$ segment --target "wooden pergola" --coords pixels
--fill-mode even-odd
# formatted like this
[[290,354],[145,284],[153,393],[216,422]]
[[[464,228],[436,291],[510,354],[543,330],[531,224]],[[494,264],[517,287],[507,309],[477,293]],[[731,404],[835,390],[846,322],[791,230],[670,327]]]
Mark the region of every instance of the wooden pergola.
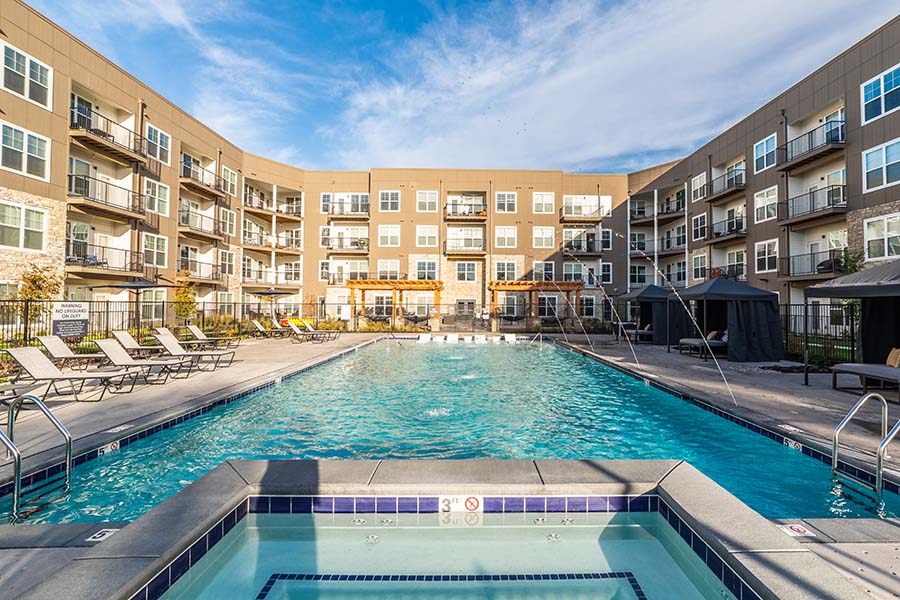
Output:
[[[488,288],[491,292],[491,315],[496,317],[497,292],[528,292],[531,309],[531,316],[536,318],[538,306],[537,297],[542,292],[548,292],[563,293],[566,298],[567,306],[572,306],[571,293],[584,290],[584,283],[572,281],[520,280],[494,280],[489,283]],[[580,296],[576,294],[575,306],[577,315],[580,310]]]
[[371,291],[390,291],[392,295],[391,317],[396,318],[398,307],[402,305],[404,292],[434,292],[434,307],[440,307],[440,294],[444,287],[442,281],[430,280],[384,279],[366,279],[364,280],[348,280],[345,285],[350,292],[349,301],[352,315],[356,316],[356,290],[361,291],[361,305],[364,311],[366,300],[366,292]]

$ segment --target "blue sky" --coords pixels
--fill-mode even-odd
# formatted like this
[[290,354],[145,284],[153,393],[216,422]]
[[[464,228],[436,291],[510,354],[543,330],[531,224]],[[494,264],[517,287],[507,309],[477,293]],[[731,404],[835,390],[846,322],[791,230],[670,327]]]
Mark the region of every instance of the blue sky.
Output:
[[425,0],[420,2],[245,0],[28,0],[33,6],[244,149],[307,169],[362,169],[384,167],[550,168],[571,171],[624,172],[683,156],[897,14],[897,0],[763,0],[728,2],[717,0],[651,0],[488,2]]

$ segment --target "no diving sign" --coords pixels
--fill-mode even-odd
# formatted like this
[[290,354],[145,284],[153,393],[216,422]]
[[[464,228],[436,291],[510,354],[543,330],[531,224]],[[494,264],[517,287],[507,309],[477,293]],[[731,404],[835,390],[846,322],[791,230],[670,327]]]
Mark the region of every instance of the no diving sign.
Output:
[[439,511],[442,513],[483,513],[483,497],[471,495],[460,495],[458,496],[439,496]]

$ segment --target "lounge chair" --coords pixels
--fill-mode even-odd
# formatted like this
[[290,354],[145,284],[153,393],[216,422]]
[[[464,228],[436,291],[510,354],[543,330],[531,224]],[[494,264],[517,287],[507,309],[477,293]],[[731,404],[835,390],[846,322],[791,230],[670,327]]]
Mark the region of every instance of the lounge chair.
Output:
[[265,337],[282,337],[290,333],[281,329],[276,330],[272,329],[268,329],[257,320],[255,319],[250,319],[251,323],[257,330],[258,335]]
[[324,343],[330,339],[329,334],[325,333],[311,332],[301,330],[297,324],[292,321],[288,321],[288,325],[293,334],[290,339],[298,344],[306,341],[310,341],[314,343]]
[[431,342],[432,336],[432,334],[428,333],[421,333],[423,334],[419,334],[417,341],[418,344],[423,344]]
[[270,318],[270,322],[274,331],[280,331],[284,335],[288,335],[289,337],[293,333],[291,328],[285,327],[282,326],[279,321],[273,318]]
[[477,344],[485,344],[487,343],[487,339],[486,335],[475,335],[474,338],[474,343]]
[[850,363],[840,363],[832,367],[832,389],[839,389],[837,385],[837,376],[841,373],[858,376],[863,386],[863,393],[869,393],[869,380],[880,381],[883,389],[885,383],[898,384],[898,401],[900,401],[900,349],[894,348],[884,364]]
[[[188,358],[154,359],[135,359],[128,354],[127,350],[114,339],[96,340],[97,345],[115,367],[127,369],[139,369],[145,383],[153,385],[164,384],[170,376],[175,377],[185,369],[188,370],[183,374],[186,378],[194,367],[194,361]],[[155,369],[157,369],[156,376],[151,378]]]
[[221,361],[227,356],[227,364],[222,366],[226,367],[231,365],[235,354],[235,350],[205,350],[191,351],[185,350],[179,342],[174,336],[170,335],[157,334],[156,337],[164,347],[167,353],[172,356],[178,358],[191,358],[199,370],[204,370],[201,363],[205,360],[213,362],[212,370],[216,370],[220,365]]
[[449,344],[458,344],[459,342],[459,335],[457,334],[448,334],[446,337],[446,343]]
[[331,341],[336,340],[340,337],[341,331],[339,330],[322,330],[314,328],[305,320],[300,319],[308,332],[319,335],[323,335],[326,337],[326,341]]
[[[37,336],[37,338],[46,349],[53,360],[57,362],[60,366],[76,366],[79,361],[92,361],[101,362],[105,359],[105,355],[101,353],[90,353],[78,354],[74,353],[60,337],[53,335],[48,336]],[[87,368],[87,362],[81,366],[82,369]]]
[[503,338],[506,343],[515,344],[517,343],[517,338],[516,334],[504,334]]
[[139,344],[129,332],[124,330],[111,331],[113,336],[126,351],[142,356],[147,356],[164,352],[164,348],[159,345],[148,346]]
[[[100,397],[95,401],[100,401],[110,387],[120,390],[124,386],[127,379],[131,378],[131,385],[128,391],[133,390],[139,372],[130,370],[63,372],[45,355],[37,347],[11,348],[6,350],[35,384],[47,383],[48,385],[42,399],[46,399],[52,389],[58,394],[63,395],[56,385],[61,382],[65,382],[69,384],[76,401],[81,401],[78,395],[83,389],[85,383],[90,380],[97,380],[102,387]],[[81,384],[76,386],[76,381]]]
[[240,342],[240,338],[236,337],[208,337],[200,328],[195,325],[187,325],[187,329],[191,332],[198,341],[208,342],[215,345],[216,347],[233,348],[237,348]]
[[710,352],[714,353],[718,350],[725,349],[727,352],[728,346],[727,341],[716,339],[709,339],[708,335],[706,339],[700,338],[685,338],[679,339],[678,346],[679,353],[683,353],[686,349],[690,356],[696,351],[698,357],[705,359]]
[[198,339],[188,340],[180,340],[168,327],[156,327],[157,334],[169,336],[178,341],[183,346],[187,346],[201,349],[205,348],[212,349],[216,347],[215,342],[207,341]]
[[649,324],[644,327],[640,329],[633,330],[633,340],[635,344],[643,342],[652,343],[653,339],[653,333],[652,324]]

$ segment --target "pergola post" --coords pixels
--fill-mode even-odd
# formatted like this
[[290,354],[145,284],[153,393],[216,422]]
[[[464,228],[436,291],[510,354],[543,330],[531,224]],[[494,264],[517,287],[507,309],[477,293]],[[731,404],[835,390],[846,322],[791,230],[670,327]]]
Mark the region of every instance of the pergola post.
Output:
[[355,300],[356,292],[355,288],[349,288],[350,294],[349,293],[350,315],[350,326],[352,330],[356,330],[356,318]]
[[809,386],[809,373],[808,368],[809,364],[808,335],[808,323],[809,319],[808,310],[809,307],[808,300],[804,294],[803,327],[803,346],[804,368],[804,385]]

